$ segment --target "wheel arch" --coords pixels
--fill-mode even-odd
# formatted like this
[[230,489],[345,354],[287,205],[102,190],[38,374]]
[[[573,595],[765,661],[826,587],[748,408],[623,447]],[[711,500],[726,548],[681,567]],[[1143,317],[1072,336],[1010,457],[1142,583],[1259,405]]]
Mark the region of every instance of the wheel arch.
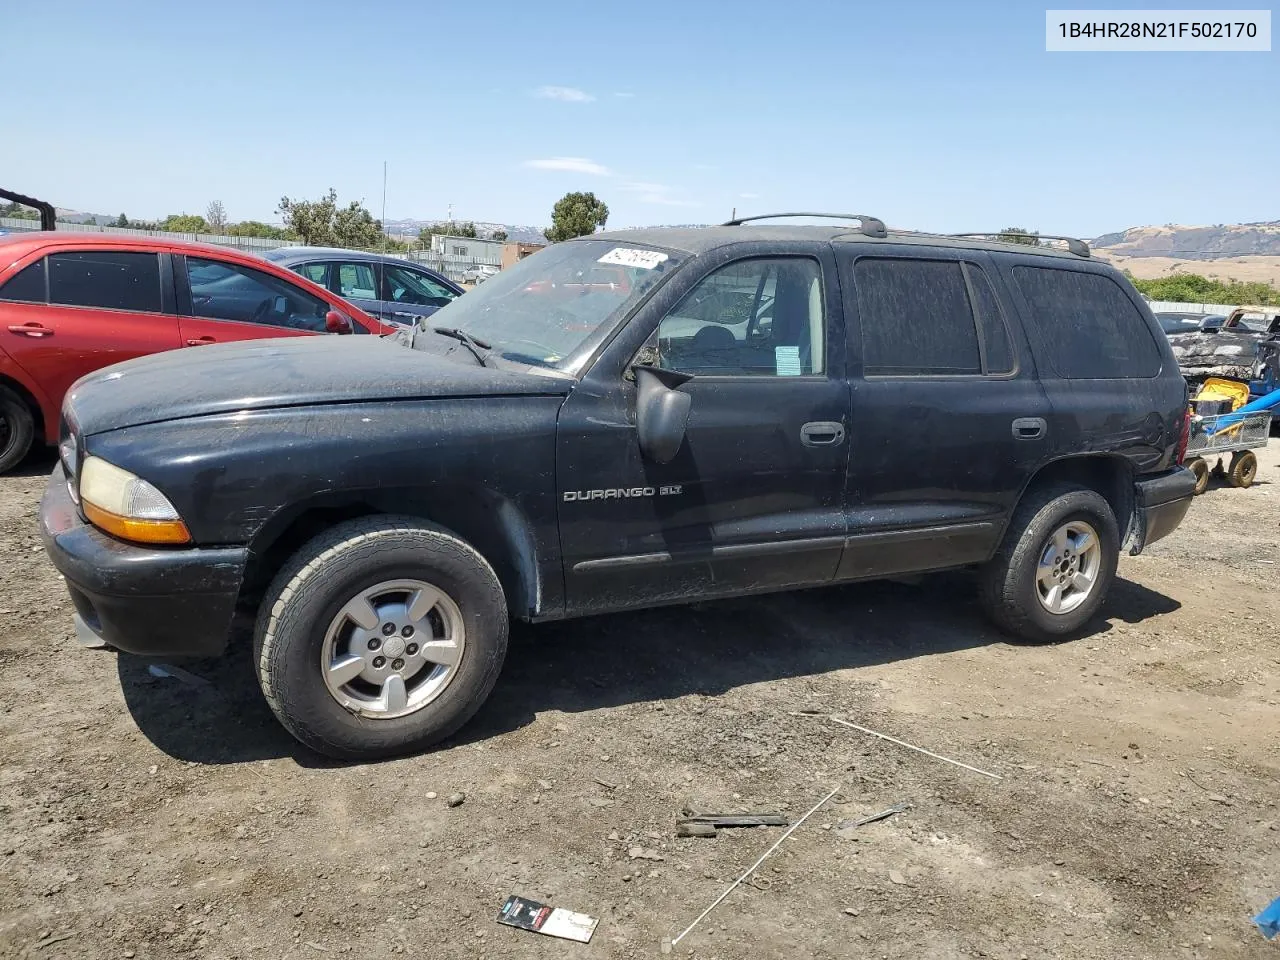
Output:
[[1058,483],[1075,483],[1093,490],[1103,497],[1112,508],[1121,537],[1121,550],[1127,541],[1133,516],[1133,485],[1135,473],[1133,465],[1123,456],[1111,454],[1085,454],[1053,460],[1042,466],[1031,476],[1021,492],[1014,510],[1033,491]]
[[513,502],[489,490],[450,487],[424,490],[397,488],[317,495],[277,512],[262,526],[252,540],[241,595],[244,600],[259,594],[296,551],[312,538],[346,520],[381,514],[412,515],[445,529],[469,543],[492,566],[502,586],[511,616],[528,617],[538,611],[540,588],[535,540],[527,519]]
[[43,446],[57,441],[56,434],[50,435],[50,430],[56,431],[57,427],[56,417],[51,424],[46,416],[38,398],[24,382],[14,377],[7,371],[0,369],[0,385],[12,391],[27,407],[33,419],[34,435]]

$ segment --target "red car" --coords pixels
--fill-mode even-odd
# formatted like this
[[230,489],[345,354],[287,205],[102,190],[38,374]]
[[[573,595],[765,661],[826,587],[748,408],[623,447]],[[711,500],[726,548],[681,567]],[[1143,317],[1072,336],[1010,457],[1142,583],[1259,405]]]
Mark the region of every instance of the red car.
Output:
[[215,246],[142,237],[68,232],[38,232],[0,237],[0,473],[19,463],[36,438],[56,445],[62,396],[78,378],[102,367],[145,354],[235,340],[332,333],[386,334],[396,331],[293,272],[258,257]]

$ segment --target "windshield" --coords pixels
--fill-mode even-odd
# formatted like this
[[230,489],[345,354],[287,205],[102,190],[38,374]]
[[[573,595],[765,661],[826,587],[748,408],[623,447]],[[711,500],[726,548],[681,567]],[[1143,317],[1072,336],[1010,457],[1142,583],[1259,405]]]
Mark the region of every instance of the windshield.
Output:
[[497,355],[524,363],[567,369],[566,360],[596,332],[621,317],[685,259],[682,254],[628,246],[617,242],[588,240],[553,244],[495,276],[430,316],[430,326],[456,328],[491,345]]

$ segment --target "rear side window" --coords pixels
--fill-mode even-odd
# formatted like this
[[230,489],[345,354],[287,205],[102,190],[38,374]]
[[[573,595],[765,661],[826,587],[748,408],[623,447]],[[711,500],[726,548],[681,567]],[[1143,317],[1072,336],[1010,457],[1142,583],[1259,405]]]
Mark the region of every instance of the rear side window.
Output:
[[36,303],[44,303],[46,299],[46,271],[45,262],[43,258],[26,267],[7,281],[0,289],[0,300]]
[[1162,367],[1160,353],[1142,314],[1117,283],[1103,275],[1061,269],[1019,266],[1013,270],[1016,283],[1026,300],[1045,347],[1049,364],[1063,379],[1118,379],[1134,377],[1148,378],[1156,376]]
[[148,312],[161,312],[161,292],[158,254],[105,251],[86,251],[52,254],[48,258],[49,301],[54,304]]
[[969,280],[975,311],[978,315],[984,350],[987,373],[995,374],[1011,373],[1014,368],[1013,353],[1003,315],[999,302],[984,272],[974,264],[966,263],[964,269]]
[[982,373],[977,329],[960,263],[955,261],[861,258],[855,263],[854,272],[862,334],[864,372],[869,375],[969,375]]

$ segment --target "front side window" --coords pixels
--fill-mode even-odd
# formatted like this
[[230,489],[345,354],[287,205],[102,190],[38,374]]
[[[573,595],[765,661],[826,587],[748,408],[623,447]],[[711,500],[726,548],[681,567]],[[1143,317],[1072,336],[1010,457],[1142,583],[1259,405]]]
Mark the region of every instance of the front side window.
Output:
[[974,375],[982,373],[978,334],[961,264],[955,261],[879,258],[860,258],[853,267],[862,337],[864,374],[886,376],[919,375]]
[[386,265],[383,270],[383,291],[380,300],[422,306],[443,307],[457,297],[455,293],[426,274],[410,268],[394,265]]
[[147,312],[161,312],[162,306],[158,255],[153,253],[102,251],[85,251],[51,254],[48,258],[49,302],[62,305]]
[[657,364],[664,368],[698,375],[721,376],[799,376],[824,372],[825,316],[820,265],[812,259],[798,257],[739,261],[721,268],[702,279],[660,323],[657,333]]
[[42,258],[26,267],[8,280],[0,289],[0,300],[34,303],[44,303],[46,299],[46,271],[45,260]]
[[1160,354],[1142,313],[1116,282],[1105,275],[1066,269],[1018,266],[1013,271],[1016,282],[1030,309],[1031,319],[1038,328],[1052,369],[1063,379],[1114,379],[1157,376],[1161,368]]
[[328,304],[285,280],[264,272],[237,264],[188,256],[186,262],[191,295],[193,316],[211,319],[256,323],[325,333]]

